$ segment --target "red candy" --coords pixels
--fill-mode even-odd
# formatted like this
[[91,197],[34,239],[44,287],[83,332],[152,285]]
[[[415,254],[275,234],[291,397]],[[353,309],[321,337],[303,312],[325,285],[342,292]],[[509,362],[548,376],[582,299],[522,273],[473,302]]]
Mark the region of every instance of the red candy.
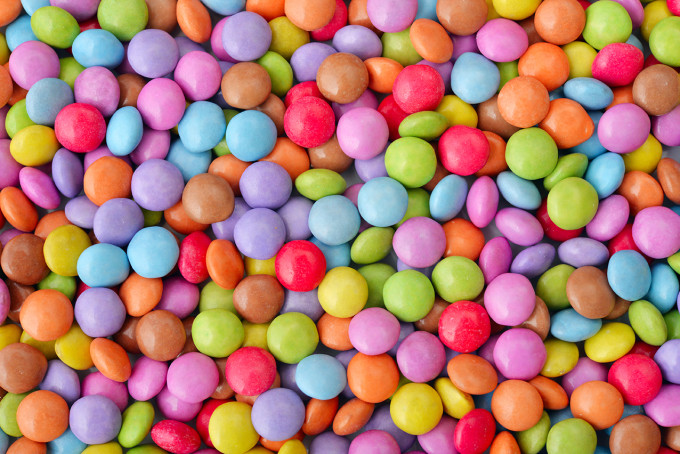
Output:
[[151,437],[154,443],[163,449],[173,454],[190,454],[196,451],[200,447],[201,439],[197,431],[186,424],[173,420],[163,420],[154,425],[151,431]]
[[321,282],[325,275],[326,267],[326,261],[324,255],[318,247],[309,241],[297,240],[285,244],[276,255],[275,264],[275,269],[277,278],[284,287],[292,291],[303,292],[310,291],[317,287]]
[[380,103],[377,109],[385,119],[388,125],[389,133],[389,140],[393,141],[401,137],[398,131],[400,124],[408,115],[397,103],[393,95],[389,95]]
[[[633,238],[632,231],[632,224],[626,224],[621,232],[620,232],[610,240],[607,246],[609,251],[610,257],[619,251],[624,250],[632,250],[636,251],[640,253],[644,256],[641,251],[635,243]],[[651,260],[645,256],[648,262],[651,263]]]
[[104,118],[97,108],[88,104],[82,103],[74,103],[63,108],[58,114],[55,120],[55,133],[58,140],[64,147],[73,152],[84,153],[95,150],[101,144],[105,137],[106,133],[106,124]]
[[489,448],[494,439],[496,423],[492,415],[489,411],[482,409],[474,409],[469,412],[458,421],[454,431],[454,445],[457,451],[463,454],[481,454]]
[[209,277],[206,261],[206,254],[212,240],[203,232],[198,231],[190,234],[182,240],[180,247],[180,253],[178,261],[178,267],[181,275],[189,282],[195,284],[201,283]]
[[445,90],[445,86],[442,77],[436,70],[429,66],[425,65],[411,65],[403,69],[396,78],[393,87],[393,93],[395,101],[403,111],[409,114],[422,111],[435,110],[443,98]]
[[646,356],[653,359],[654,356],[659,348],[660,347],[650,345],[640,340],[635,342],[633,347],[628,354],[638,354]]
[[209,435],[209,421],[216,408],[229,401],[225,400],[215,399],[211,399],[204,403],[196,418],[196,429],[204,443],[211,448],[214,447]]
[[244,347],[237,350],[229,356],[226,362],[225,373],[226,380],[230,387],[238,394],[248,396],[256,396],[268,390],[272,385],[276,377],[276,360],[270,353],[258,347]]
[[638,48],[631,44],[623,43],[613,43],[606,46],[599,51],[592,65],[592,72],[593,78],[597,79],[613,87],[624,86],[633,82],[638,74],[643,68],[644,62],[644,55]]
[[550,218],[547,211],[547,201],[544,199],[537,211],[536,216],[543,229],[546,236],[553,240],[563,242],[579,236],[584,229],[567,230],[559,228]]
[[316,41],[324,41],[331,40],[339,29],[343,27],[347,24],[348,14],[348,9],[343,0],[336,0],[336,5],[334,15],[328,24],[321,28],[310,32],[312,39]]
[[479,171],[487,162],[490,152],[490,145],[485,135],[478,129],[461,125],[456,125],[446,130],[439,140],[438,150],[440,161],[445,168],[452,173],[462,176],[469,176]]
[[286,108],[298,100],[306,96],[313,96],[319,98],[323,100],[325,99],[321,93],[315,81],[307,81],[296,84],[292,87],[287,93],[284,100],[284,104]]
[[627,405],[643,405],[652,400],[658,393],[662,384],[662,375],[660,369],[653,359],[640,354],[627,354],[613,363],[608,373],[608,382],[618,389]]
[[446,308],[440,317],[438,328],[439,336],[444,345],[457,352],[464,353],[469,353],[477,349],[487,341],[490,335],[490,319],[484,307],[471,301],[459,301],[453,303]]
[[284,115],[284,128],[287,135],[293,142],[300,146],[307,148],[317,147],[325,143],[332,137],[335,130],[335,116],[331,107],[328,103],[317,97],[311,96],[307,96],[297,100],[289,106]]

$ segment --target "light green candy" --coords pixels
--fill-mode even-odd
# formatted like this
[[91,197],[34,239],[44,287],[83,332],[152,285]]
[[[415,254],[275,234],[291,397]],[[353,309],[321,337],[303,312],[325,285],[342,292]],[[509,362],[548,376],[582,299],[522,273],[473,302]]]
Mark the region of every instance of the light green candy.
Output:
[[583,419],[571,418],[562,421],[554,425],[549,431],[546,445],[548,454],[593,454],[597,446],[597,435],[593,427]]
[[85,68],[84,66],[79,63],[72,57],[65,57],[60,59],[60,73],[58,78],[68,84],[73,91],[74,88],[75,80]]
[[607,45],[613,43],[622,43],[627,41],[631,34],[632,30],[632,21],[626,9],[620,4],[616,2],[608,0],[602,0],[592,4],[595,8],[588,7],[586,10],[586,22],[582,33],[584,38],[587,43],[597,50],[601,49]]
[[317,329],[315,323],[309,317],[304,314],[295,312],[280,314],[272,321],[267,331],[267,346],[276,359],[287,364],[296,364],[314,352],[318,344],[319,338]]
[[410,28],[409,28],[400,32],[392,33],[383,33],[381,39],[383,47],[382,57],[389,58],[398,62],[404,67],[418,63],[422,58],[415,49],[410,38]]
[[143,445],[132,448],[127,451],[127,454],[166,454],[168,452],[154,445]]
[[399,126],[398,132],[401,137],[416,137],[428,141],[434,140],[441,136],[449,126],[448,120],[445,116],[438,112],[430,111],[421,111],[409,115],[403,119]]
[[161,222],[163,215],[163,211],[151,211],[140,207],[142,211],[144,218],[144,227],[156,226]]
[[297,177],[295,181],[295,186],[300,194],[307,198],[315,201],[330,195],[338,195],[343,193],[347,186],[345,179],[338,173],[329,169],[311,169],[304,172]]
[[546,444],[547,438],[551,427],[551,423],[548,414],[544,411],[538,423],[529,429],[517,433],[517,441],[521,451],[524,454],[538,454]]
[[676,273],[680,274],[680,252],[677,252],[669,257],[668,257],[667,261],[669,265]]
[[73,16],[65,10],[61,8],[53,6],[45,6],[36,10],[32,16],[30,21],[33,32],[39,40],[53,47],[64,49],[70,47],[77,36],[80,32],[79,24]]
[[[213,148],[214,151],[217,156],[221,156],[231,154],[225,138],[222,138],[218,145]],[[239,112],[235,110],[231,109],[224,109],[223,111],[225,118],[226,124],[228,125],[232,118],[238,114]]]
[[432,281],[436,290],[438,295],[448,302],[454,302],[464,300],[473,300],[479,296],[484,287],[484,277],[482,272],[478,265],[473,261],[465,257],[459,256],[451,256],[443,259],[436,265],[432,273]]
[[680,313],[675,309],[670,311],[663,315],[664,322],[666,326],[667,336],[668,339],[680,339]]
[[386,257],[390,252],[392,248],[392,239],[395,231],[389,227],[370,227],[359,234],[352,244],[350,251],[351,260],[356,263],[361,265],[374,263],[379,261]]
[[212,280],[201,289],[199,300],[199,312],[201,312],[212,309],[225,309],[237,315],[238,315],[233,302],[233,289],[225,289],[221,287]]
[[631,326],[639,338],[646,343],[655,346],[661,346],[667,339],[667,328],[662,314],[653,304],[645,300],[639,300],[632,303],[629,308],[628,313]]
[[26,100],[22,99],[14,104],[7,113],[5,121],[5,125],[8,136],[12,138],[21,130],[28,126],[37,125],[30,118],[27,113],[26,106]]
[[567,280],[575,268],[569,265],[561,264],[549,269],[539,277],[536,287],[536,295],[542,299],[546,304],[550,311],[556,311],[570,307],[566,292],[566,286]]
[[405,222],[405,221],[414,217],[430,217],[429,201],[430,193],[421,188],[407,189],[408,201],[407,210],[403,218],[395,225],[398,227]]
[[421,272],[409,269],[394,273],[385,283],[383,290],[383,297],[386,309],[394,315],[400,320],[406,322],[415,322],[425,317],[430,311],[434,305],[435,295],[434,289],[430,280]]
[[435,174],[437,162],[435,151],[433,147],[425,140],[414,137],[404,137],[396,140],[389,145],[386,151],[385,158],[385,164],[388,175],[392,178],[398,181],[407,188],[414,188],[422,186],[429,182]]
[[562,180],[553,187],[548,194],[547,201],[547,209],[550,219],[559,227],[566,230],[572,230],[584,227],[592,220],[596,213],[599,204],[599,200],[597,192],[591,184],[582,178],[570,177]]
[[97,19],[102,29],[109,31],[121,41],[130,41],[135,35],[146,27],[148,20],[148,8],[144,0],[102,0],[99,5],[97,13]]
[[558,149],[556,144],[549,134],[542,129],[538,128],[527,128],[515,132],[510,138],[507,143],[505,156],[509,169],[518,176],[527,180],[535,180],[543,178],[549,175],[554,169],[557,163],[558,157]]
[[372,307],[384,307],[383,293],[384,283],[397,271],[391,266],[384,263],[374,263],[358,268],[357,270],[364,278],[366,280],[368,287],[368,297],[365,308]]
[[21,402],[29,393],[16,394],[8,393],[0,401],[0,429],[6,434],[12,437],[21,437],[22,433],[19,429],[16,417],[18,407]]
[[293,72],[292,68],[286,59],[276,52],[268,51],[256,61],[259,64],[266,70],[270,77],[271,81],[271,92],[280,97],[283,97],[293,85]]
[[565,179],[571,177],[583,177],[587,169],[588,163],[588,159],[586,155],[579,153],[571,153],[559,158],[555,168],[549,175],[544,178],[543,183],[546,190],[550,191],[556,184]]
[[507,82],[512,79],[519,76],[518,67],[518,60],[508,62],[497,62],[495,63],[499,70],[500,76],[500,82],[498,90],[499,92]]
[[49,289],[57,290],[67,296],[69,300],[73,300],[76,290],[76,282],[74,277],[68,276],[62,276],[52,272],[37,284],[38,290]]
[[226,357],[235,351],[242,345],[245,335],[242,323],[235,314],[225,309],[211,309],[199,313],[194,320],[191,331],[193,341],[198,351],[206,355],[218,358]]
[[671,16],[663,19],[652,29],[649,40],[650,49],[654,57],[664,64],[675,67],[680,66],[680,38],[680,17],[675,16]]
[[126,448],[131,448],[143,441],[150,431],[153,424],[155,412],[152,404],[144,401],[137,401],[132,404],[123,412],[122,419],[122,425],[118,437],[119,444]]

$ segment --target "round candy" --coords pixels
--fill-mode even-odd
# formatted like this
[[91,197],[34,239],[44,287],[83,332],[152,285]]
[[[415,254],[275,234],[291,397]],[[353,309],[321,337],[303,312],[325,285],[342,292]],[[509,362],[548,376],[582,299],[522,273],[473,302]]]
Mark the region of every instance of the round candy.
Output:
[[435,335],[421,331],[417,331],[407,336],[400,344],[397,350],[397,363],[402,374],[408,379],[414,382],[424,383],[430,381],[438,376],[444,368],[446,357],[445,351],[442,344]]
[[63,108],[56,117],[55,122],[55,131],[56,137],[63,146],[68,149],[75,152],[83,153],[91,151],[97,148],[101,143],[105,137],[106,125],[102,114],[94,107],[88,104],[78,103],[74,103]]
[[478,172],[486,163],[489,157],[490,149],[488,140],[480,130],[462,125],[456,125],[446,130],[440,139],[438,149],[441,164],[449,171],[455,175],[468,176]]
[[393,91],[394,99],[399,107],[408,114],[423,111],[430,111],[435,109],[441,101],[444,95],[445,89],[443,80],[439,73],[433,68],[426,65],[410,65],[399,72],[394,82]]
[[421,435],[435,428],[442,416],[443,410],[441,399],[435,390],[427,384],[419,383],[410,383],[402,386],[393,396],[390,405],[390,413],[394,422],[401,430],[414,435]]
[[453,93],[469,104],[477,104],[488,100],[495,94],[499,87],[500,81],[500,73],[496,65],[485,57],[479,54],[470,52],[466,52],[456,59],[451,74],[451,86]]
[[513,328],[502,333],[497,342],[493,352],[494,363],[502,375],[510,379],[524,380],[528,380],[535,377],[542,369],[546,361],[547,356],[546,349],[539,335],[529,329],[521,328]]
[[251,162],[258,160],[268,155],[274,147],[276,140],[276,127],[272,120],[265,114],[261,112],[253,110],[246,110],[233,117],[227,126],[226,133],[226,143],[233,155],[242,161]]
[[630,16],[624,7],[619,3],[612,1],[608,1],[598,5],[592,9],[586,9],[586,22],[583,31],[584,40],[594,48],[599,50],[611,43],[621,43],[626,41],[630,35],[632,30],[632,21]]
[[203,224],[211,224],[217,222],[223,221],[229,217],[233,211],[234,205],[234,197],[232,189],[224,179],[218,176],[207,173],[203,173],[194,176],[187,182],[182,194],[182,204],[187,216],[194,221]]
[[341,149],[347,156],[357,159],[369,159],[373,158],[382,152],[386,148],[389,132],[386,120],[377,110],[367,107],[358,107],[341,116],[337,128],[337,138]]
[[381,177],[372,179],[362,186],[359,192],[358,199],[358,206],[359,212],[363,219],[372,225],[379,227],[387,227],[397,223],[405,216],[408,203],[408,197],[407,192],[401,184],[392,178],[386,177]]
[[285,226],[280,216],[274,211],[264,208],[255,208],[245,213],[236,223],[234,230],[234,242],[240,251],[247,257],[259,260],[267,260],[274,257],[284,243],[286,232]]
[[122,422],[120,411],[112,401],[106,397],[99,395],[91,395],[80,398],[71,406],[69,418],[69,426],[78,439],[87,444],[97,444],[106,443],[114,439],[119,432]]
[[146,83],[140,92],[137,101],[137,107],[146,125],[155,130],[167,130],[172,128],[178,124],[184,114],[185,108],[185,99],[181,87],[175,82],[169,79],[163,78],[156,78]]
[[264,161],[254,163],[246,168],[239,181],[239,186],[244,200],[251,208],[262,208],[277,209],[284,205],[289,198],[292,190],[292,184],[290,176],[283,167],[276,163]]
[[[607,149],[616,153],[629,153],[643,145],[649,135],[650,129],[650,122],[649,117],[643,109],[632,103],[622,103],[614,106],[605,112],[597,126],[597,135],[602,145]],[[618,126],[622,124],[631,125],[623,131]]]
[[47,371],[47,361],[42,353],[36,348],[24,343],[15,342],[6,346],[0,351],[0,386],[10,393],[19,394],[27,392],[38,386],[41,382]]
[[343,365],[335,358],[331,356],[322,354],[311,355],[304,359],[297,365],[295,375],[295,381],[301,391],[311,398],[316,399],[325,400],[332,399],[340,394],[347,384],[346,373]]
[[455,351],[462,353],[468,353],[474,351],[482,345],[488,340],[490,333],[490,325],[489,316],[482,306],[476,304],[469,301],[459,301],[447,307],[442,314],[439,323],[438,330],[441,341],[448,347]]
[[358,57],[352,54],[341,52],[337,52],[326,57],[318,68],[316,79],[319,90],[325,99],[342,104],[350,103],[357,100],[364,92],[368,86],[369,78],[368,71],[362,60]]
[[633,237],[635,244],[639,247],[641,252],[650,257],[660,259],[665,258],[675,253],[680,247],[680,237],[678,233],[678,228],[680,224],[680,216],[672,210],[665,207],[649,207],[640,211],[635,217],[633,224]]
[[280,441],[288,439],[297,433],[300,429],[304,421],[305,413],[305,408],[303,403],[299,396],[292,390],[284,388],[276,388],[265,392],[258,397],[253,406],[251,415],[254,428],[260,436],[273,441]]
[[154,211],[163,211],[171,207],[181,199],[184,183],[181,173],[177,167],[170,162],[162,159],[149,159],[138,166],[133,173],[131,183],[131,193],[136,203],[141,207],[147,210]]
[[177,44],[170,34],[162,30],[152,29],[146,29],[136,34],[131,40],[127,49],[127,60],[136,73],[147,78],[155,78],[165,76],[174,70],[179,58],[179,52]]
[[534,309],[536,295],[529,280],[520,274],[507,273],[500,275],[489,283],[484,294],[484,298],[485,306],[492,320],[499,324],[507,326],[513,326],[521,324],[528,319]]
[[90,288],[81,293],[76,300],[74,313],[76,320],[84,333],[91,337],[105,337],[113,335],[121,329],[125,320],[126,312],[125,308],[119,296],[113,291],[107,288]]
[[497,18],[486,22],[476,34],[476,38],[477,44],[482,55],[495,62],[510,62],[518,59],[527,49],[529,44],[527,34],[521,26],[514,21],[503,18]]
[[45,390],[41,390],[31,393],[22,400],[17,409],[16,416],[16,420],[19,428],[24,436],[34,441],[43,443],[52,441],[62,435],[68,427],[68,406],[64,399],[54,392]]
[[597,211],[598,205],[598,196],[597,192],[590,183],[583,179],[575,177],[569,177],[561,181],[550,190],[547,201],[547,207],[550,218],[557,226],[563,229],[570,230],[578,229],[587,225],[594,217]]

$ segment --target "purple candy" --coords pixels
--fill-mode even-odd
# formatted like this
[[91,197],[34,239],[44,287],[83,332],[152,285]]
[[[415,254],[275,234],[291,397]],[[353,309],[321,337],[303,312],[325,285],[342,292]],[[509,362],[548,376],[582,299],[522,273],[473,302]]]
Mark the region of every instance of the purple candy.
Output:
[[512,258],[512,251],[509,243],[504,237],[496,237],[487,242],[482,249],[479,259],[479,265],[485,279],[485,283],[487,284],[500,274],[506,273],[510,269]]
[[4,230],[0,235],[0,243],[3,247],[13,238],[21,234],[26,233],[21,231],[17,229],[7,229],[9,230]]
[[100,242],[112,244],[116,246],[123,247],[127,245],[135,234],[144,227],[144,216],[139,206],[132,199],[116,198],[108,200],[101,205],[95,214],[93,222],[94,234]]
[[10,139],[0,139],[0,189],[10,186],[16,186],[19,182],[19,174],[22,168],[22,166],[14,160],[10,153]]
[[267,161],[259,161],[248,166],[243,173],[239,181],[239,185],[244,201],[250,206],[254,208],[262,208],[277,209],[284,205],[290,196],[292,189],[292,181],[287,171],[280,165],[276,163]]
[[29,90],[35,82],[44,78],[58,78],[60,70],[60,62],[57,53],[48,45],[39,41],[26,41],[15,48],[10,55],[9,62],[9,70],[12,80],[22,88]]
[[316,80],[316,75],[319,67],[325,58],[336,52],[336,49],[327,44],[319,42],[311,42],[303,45],[296,49],[292,55],[290,60],[290,64],[293,70],[295,78],[300,82]]
[[237,60],[232,59],[229,55],[224,49],[222,41],[222,34],[224,26],[229,17],[224,17],[215,24],[212,31],[210,41],[211,48],[216,57],[220,60],[226,62],[231,62],[235,63]]
[[450,86],[452,67],[453,69],[453,62],[449,61],[442,63],[436,63],[426,60],[422,60],[416,64],[421,65],[426,65],[431,67],[435,69],[440,75],[444,82],[446,88]]
[[217,239],[225,239],[230,241],[234,241],[234,229],[237,222],[245,213],[251,209],[241,197],[235,197],[234,202],[234,209],[231,215],[226,220],[211,224],[213,233]]
[[297,196],[291,198],[282,206],[276,211],[282,219],[286,228],[286,242],[294,240],[306,240],[312,235],[308,225],[308,218],[313,202],[306,198]]
[[81,398],[74,403],[70,408],[69,421],[69,426],[74,435],[81,441],[86,444],[99,444],[106,443],[112,440],[117,436],[122,424],[121,412],[115,404],[109,398],[98,395],[90,395]]
[[[281,383],[281,387],[294,391],[300,398],[305,400],[310,399],[300,389],[297,384],[295,378],[296,374],[297,364],[280,364],[278,372],[279,372]],[[347,367],[345,364],[345,368]]]
[[131,160],[130,162],[129,156],[117,156],[112,153],[106,145],[103,145],[92,151],[85,154],[83,161],[84,170],[87,171],[90,165],[98,159],[105,156],[112,157],[116,157],[117,159],[121,159],[129,165],[131,165]]
[[241,253],[248,257],[260,260],[266,260],[274,257],[284,243],[286,235],[285,226],[280,216],[275,212],[269,209],[263,208],[255,208],[245,213],[237,222],[234,229],[234,242]]
[[[499,231],[512,243],[522,246],[531,246],[540,242],[544,234],[542,226],[536,217],[528,212],[517,208],[509,207],[501,210],[496,214],[495,223]],[[467,199],[470,200],[470,194]]]
[[591,381],[607,381],[607,368],[603,365],[592,360],[586,357],[581,357],[574,368],[562,377],[562,385],[568,396],[571,396],[574,390],[582,384]]
[[362,433],[352,440],[349,449],[349,454],[400,454],[401,450],[395,439],[387,432],[379,430],[371,430]]
[[493,353],[500,334],[495,334],[490,337],[477,351],[478,356],[486,360],[495,367],[495,362],[493,357]]
[[333,47],[339,52],[354,54],[362,60],[374,57],[381,57],[383,49],[381,39],[370,29],[360,25],[346,25],[338,30],[334,36],[332,42]]
[[189,53],[194,51],[198,51],[205,52],[205,49],[199,44],[193,41],[186,37],[182,36],[178,36],[174,38],[176,42],[178,49],[180,58]]
[[98,371],[87,375],[82,381],[81,392],[82,396],[97,395],[106,397],[112,401],[122,413],[128,405],[128,396],[125,384],[111,380]]
[[455,448],[453,440],[454,440],[454,432],[457,424],[456,420],[446,415],[445,414],[435,428],[428,432],[418,436],[418,442],[427,454],[458,454],[458,452]]
[[387,310],[379,307],[372,307],[361,311],[353,317],[349,325],[348,333],[351,344],[355,348],[360,352],[369,355],[377,355],[382,354],[390,350],[395,345],[399,338],[400,330],[399,320]]
[[133,173],[131,184],[131,191],[134,199],[140,207],[152,211],[163,211],[173,206],[181,199],[184,186],[184,181],[180,170],[171,162],[160,159],[149,159],[141,164]]
[[350,441],[343,437],[329,431],[330,432],[324,432],[313,439],[310,446],[310,454],[347,454],[349,451]]
[[366,107],[374,109],[378,109],[378,101],[374,93],[370,90],[365,90],[363,94],[356,100],[350,103],[340,104],[335,102],[331,103],[336,119],[340,119],[344,114],[356,108],[362,107]]
[[207,100],[217,93],[220,88],[222,73],[220,66],[214,57],[206,52],[194,51],[182,57],[177,64],[174,74],[174,79],[182,89],[187,98],[194,101]]
[[593,266],[597,267],[605,264],[609,258],[609,253],[607,248],[603,243],[590,238],[578,237],[567,240],[558,246],[558,255],[561,261],[576,268],[587,266]]
[[5,282],[0,279],[0,323],[4,323],[9,312],[11,303],[10,295],[9,290]]
[[664,379],[674,384],[680,384],[680,339],[671,339],[667,341],[658,349],[653,358],[659,367]]
[[456,35],[452,35],[452,40],[454,45],[453,49],[452,61],[454,61],[464,53],[470,52],[473,53],[479,53],[475,33],[470,35],[460,36]]
[[663,115],[654,117],[652,121],[652,132],[655,138],[656,138],[664,145],[673,147],[680,146],[680,106],[678,106],[669,112]]
[[92,202],[85,196],[80,196],[70,200],[65,206],[65,217],[73,224],[84,229],[91,229],[93,226],[95,214],[99,207]]
[[269,440],[276,441],[281,441],[293,437],[301,428],[305,419],[305,407],[300,397],[297,393],[289,389],[283,388],[274,388],[260,394],[253,405],[251,416],[253,426],[259,435]]
[[271,29],[266,20],[259,15],[255,13],[247,11],[242,11],[228,18],[223,27],[221,38],[224,50],[230,56],[238,61],[250,61],[258,59],[266,53],[272,41],[272,34]]
[[89,104],[95,107],[101,112],[104,117],[109,117],[117,110],[120,96],[120,87],[118,81],[113,73],[107,68],[100,66],[95,66],[83,70],[77,77],[74,84],[74,94],[76,102]]
[[219,373],[215,362],[209,357],[203,354],[196,352],[192,352],[181,355],[170,364],[167,374],[167,387],[173,395],[186,402],[191,403],[196,403],[201,402],[209,397],[213,394],[219,383]]
[[64,148],[60,148],[56,153],[51,163],[52,169],[52,178],[56,187],[65,197],[72,198],[78,195],[83,187],[83,180],[84,172],[83,165],[79,157],[74,153]]
[[47,371],[38,389],[51,391],[61,396],[69,405],[76,401],[80,397],[81,391],[80,380],[76,371],[66,366],[61,360],[55,359],[49,361]]
[[126,311],[125,307],[117,293],[110,289],[102,287],[96,288],[89,288],[79,295],[76,301],[74,309],[74,315],[77,322],[85,334],[91,337],[105,337],[113,335],[121,329],[126,317]]
[[154,309],[159,310],[166,310],[175,314],[178,318],[183,319],[189,316],[194,310],[198,306],[200,294],[198,286],[187,281],[182,276],[174,276],[164,280],[162,295],[160,301]]
[[680,385],[672,384],[667,384],[662,386],[656,397],[651,401],[644,405],[645,414],[651,418],[654,422],[663,427],[671,427],[680,425]]
[[502,333],[498,339],[493,352],[494,362],[500,373],[504,376],[510,379],[529,380],[537,376],[544,365],[547,357],[546,349],[540,336],[533,331],[523,328],[513,328]]
[[319,302],[317,289],[306,292],[296,292],[286,289],[284,303],[280,312],[280,313],[297,312],[302,313],[306,315],[316,322],[325,312]]
[[155,130],[145,127],[143,131],[142,138],[140,142],[132,153],[130,153],[129,157],[134,164],[138,166],[149,159],[163,159],[168,155],[170,144],[170,135],[169,131],[161,130]]
[[184,422],[188,422],[197,416],[202,407],[202,402],[190,403],[183,401],[172,394],[166,386],[156,397],[156,401],[159,409],[165,418]]
[[408,269],[417,271],[425,275],[429,278],[431,278],[432,273],[434,266],[427,267],[421,268],[409,266],[400,259],[397,259],[397,268],[396,266],[397,271],[403,271]]
[[598,241],[608,241],[622,231],[628,221],[630,209],[629,204],[626,198],[618,194],[614,194],[600,201],[595,217],[586,226],[586,232],[588,236]]
[[387,177],[388,173],[386,169],[385,160],[385,153],[384,151],[374,157],[367,159],[358,159],[354,160],[354,167],[358,176],[362,181],[367,182],[372,179],[382,177]]
[[384,32],[391,33],[399,32],[408,28],[416,17],[418,6],[418,0],[368,0],[366,4],[366,10],[371,23],[378,29]]
[[651,121],[649,115],[641,108],[635,104],[629,103],[617,104],[604,112],[597,126],[597,135],[600,142],[607,150],[620,154],[629,153],[642,146],[647,139],[650,133]]
[[70,13],[78,22],[81,22],[92,18],[97,12],[100,0],[50,0],[49,4],[63,9]]
[[529,278],[533,278],[539,276],[549,269],[555,257],[556,252],[554,246],[548,243],[540,243],[520,251],[512,262],[510,269],[511,272],[523,275]]
[[527,33],[518,23],[508,19],[502,18],[497,18],[486,22],[476,34],[477,45],[481,53],[490,60],[496,62],[510,62],[518,59],[527,49],[529,45]]
[[425,217],[412,217],[399,226],[394,234],[392,243],[394,251],[399,259],[408,266],[416,268],[426,268],[435,265],[441,258],[444,254],[446,247],[446,236],[441,225],[432,219]]
[[391,417],[389,409],[389,404],[381,407],[376,408],[368,423],[362,428],[367,431],[374,430],[378,430],[386,432],[390,434],[398,444],[401,451],[404,451],[414,444],[416,437],[403,431],[396,426]]
[[131,397],[138,401],[147,401],[154,397],[161,391],[165,384],[168,367],[167,363],[151,359],[145,356],[141,356],[135,363],[132,368],[132,373],[127,383],[128,390]]
[[162,30],[156,29],[147,29],[141,31],[134,36],[130,42],[127,51],[127,57],[130,64],[137,74],[149,78],[155,78],[165,76],[173,71],[179,59],[179,51],[177,43],[170,34]]
[[60,198],[59,193],[51,177],[40,170],[30,167],[24,167],[19,174],[19,180],[21,188],[25,195],[37,206],[49,210],[53,210],[59,207],[60,203]]
[[407,379],[417,383],[424,383],[434,379],[439,375],[446,365],[446,356],[445,349],[438,337],[428,332],[422,331],[415,331],[404,339],[398,348],[396,357],[399,368],[401,372]]

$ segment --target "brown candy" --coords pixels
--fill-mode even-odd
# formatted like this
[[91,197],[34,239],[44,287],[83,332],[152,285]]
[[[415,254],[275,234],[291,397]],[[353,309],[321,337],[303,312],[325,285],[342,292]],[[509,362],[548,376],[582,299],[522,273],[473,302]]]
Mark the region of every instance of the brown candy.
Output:
[[241,280],[234,290],[233,295],[233,300],[234,306],[238,313],[246,320],[252,323],[260,324],[270,322],[278,313],[283,305],[285,294],[283,288],[276,278],[270,275],[250,275]]
[[338,52],[326,57],[321,64],[317,72],[317,85],[322,94],[327,100],[343,104],[352,102],[359,98],[367,89],[369,80],[368,70],[361,59],[353,54]]
[[192,327],[195,317],[188,317],[182,321],[185,330],[186,340],[183,348],[181,354],[184,354],[192,352],[197,352],[198,350],[194,343],[193,338],[191,333]]
[[38,386],[42,380],[47,370],[47,361],[43,353],[34,347],[30,345],[22,343],[14,343],[4,347],[0,352],[0,387],[11,393],[18,394],[27,392]]
[[520,26],[522,27],[527,34],[530,46],[533,44],[540,42],[544,42],[543,38],[539,34],[536,29],[535,21],[533,15],[523,20],[519,21]]
[[550,330],[550,314],[546,304],[540,297],[536,296],[535,306],[531,314],[528,319],[516,327],[530,329],[540,336],[544,340],[545,340]]
[[656,423],[648,417],[644,415],[637,414],[626,417],[621,420],[614,425],[609,439],[609,446],[612,454],[656,454],[661,445],[661,435],[660,430]]
[[429,332],[433,334],[438,334],[438,329],[439,321],[443,312],[449,305],[449,303],[438,297],[436,297],[433,307],[427,315],[423,319],[419,320],[414,323],[416,329]]
[[498,106],[498,95],[494,95],[492,98],[479,104],[477,108],[478,120],[478,127],[480,130],[492,132],[507,140],[513,134],[519,130],[520,128],[510,125],[501,115]]
[[680,103],[680,79],[677,72],[669,66],[661,64],[655,64],[644,69],[637,75],[633,83],[632,93],[634,102],[649,114],[656,116],[663,115],[669,112]]
[[21,234],[11,239],[4,247],[0,259],[0,264],[2,270],[9,279],[24,285],[34,285],[38,283],[48,275],[50,271],[45,262],[43,251],[44,240],[32,234]]
[[597,268],[592,266],[585,266],[577,269],[567,278],[566,289],[567,298],[574,310],[584,317],[591,319],[600,319],[605,317],[611,313],[614,308],[616,302],[614,293],[609,286],[607,278],[604,272]]
[[266,101],[271,92],[271,80],[269,75],[265,69],[259,64],[251,62],[241,62],[234,65],[226,71],[222,79],[221,84],[222,95],[227,103],[231,106],[240,109],[252,109]]
[[657,177],[660,184],[666,197],[674,203],[676,204],[680,204],[680,163],[671,158],[662,158],[658,164],[657,169]]
[[625,314],[628,310],[631,304],[631,301],[625,300],[617,296],[616,296],[614,308],[612,310],[609,315],[604,318],[608,320],[613,320]]
[[213,393],[210,397],[213,399],[228,399],[232,398],[235,394],[233,390],[226,381],[225,372],[227,358],[219,358],[214,360],[219,373],[219,382],[217,387]]
[[310,163],[313,168],[326,169],[332,170],[336,172],[341,173],[348,169],[352,164],[354,160],[343,152],[339,145],[339,143],[336,135],[334,134],[332,138],[322,145],[308,149],[309,155]]
[[177,25],[176,7],[177,1],[175,0],[145,0],[147,5],[149,18],[148,19],[147,28],[152,29],[162,29],[170,34]]
[[475,33],[483,26],[486,21],[488,12],[488,7],[485,0],[438,0],[436,8],[436,14],[439,21],[444,27],[449,32],[456,35],[469,35]]
[[193,221],[204,224],[210,224],[222,221],[226,219],[232,214],[234,207],[234,195],[233,191],[229,185],[223,178],[207,173],[203,173],[192,177],[187,183],[184,189],[182,197],[182,203],[187,216]]
[[120,90],[120,94],[118,106],[120,108],[126,106],[136,107],[139,94],[145,84],[144,80],[140,75],[127,73],[118,76],[117,78]]
[[255,109],[264,113],[273,121],[276,127],[278,137],[284,134],[284,116],[286,108],[284,102],[279,97],[272,93],[270,93],[266,100],[261,104],[255,107]]
[[186,339],[186,332],[181,320],[177,316],[170,312],[165,310],[153,310],[141,318],[138,323],[136,329],[135,334],[140,351],[146,356],[157,361],[168,361],[177,357],[181,352],[184,347]]
[[10,309],[8,314],[8,318],[16,323],[20,323],[20,313],[23,303],[28,296],[36,290],[33,287],[20,284],[11,280],[6,281],[10,296]]
[[136,317],[127,317],[121,329],[113,336],[113,340],[124,348],[129,353],[134,354],[138,354],[141,352],[137,343],[136,336],[136,329],[140,318]]
[[680,426],[674,426],[666,429],[664,437],[664,443],[670,448],[676,450],[680,450]]

